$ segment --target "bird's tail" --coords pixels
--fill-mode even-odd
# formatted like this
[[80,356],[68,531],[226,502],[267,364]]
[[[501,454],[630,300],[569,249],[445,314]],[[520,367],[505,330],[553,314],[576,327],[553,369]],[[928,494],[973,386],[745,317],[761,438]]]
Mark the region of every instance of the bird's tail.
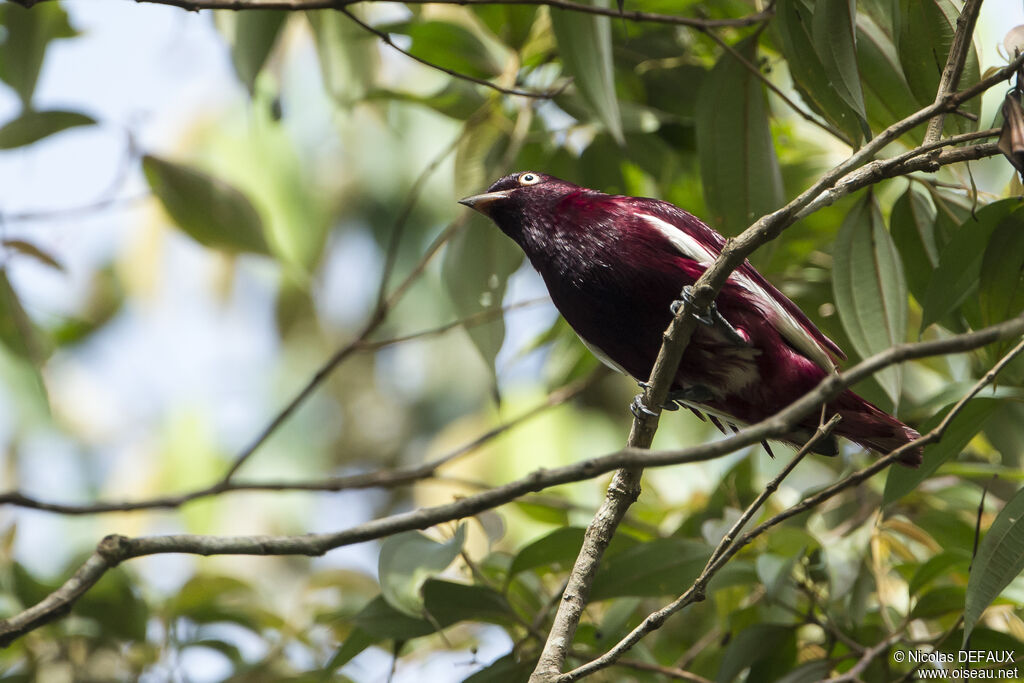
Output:
[[[918,432],[851,391],[846,391],[828,407],[838,413],[842,418],[836,427],[836,433],[860,445],[883,454],[886,454],[920,437]],[[921,465],[923,447],[917,446],[904,452],[898,460],[902,464],[912,467]]]

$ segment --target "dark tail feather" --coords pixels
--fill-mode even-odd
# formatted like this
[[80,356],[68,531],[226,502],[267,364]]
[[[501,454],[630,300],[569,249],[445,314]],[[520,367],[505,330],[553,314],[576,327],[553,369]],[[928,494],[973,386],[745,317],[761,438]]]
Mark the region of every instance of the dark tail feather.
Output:
[[[839,413],[842,419],[836,427],[836,433],[860,445],[882,454],[886,454],[920,437],[918,432],[875,406],[851,391],[847,391],[828,407]],[[917,445],[903,453],[897,461],[912,468],[921,465],[923,448]]]

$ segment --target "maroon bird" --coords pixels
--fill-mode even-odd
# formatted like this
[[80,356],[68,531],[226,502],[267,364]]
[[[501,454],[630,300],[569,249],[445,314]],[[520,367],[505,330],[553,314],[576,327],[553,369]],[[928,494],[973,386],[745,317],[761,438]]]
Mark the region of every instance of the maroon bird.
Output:
[[[502,177],[485,192],[459,201],[485,215],[520,246],[544,280],[555,305],[587,347],[606,364],[640,381],[648,378],[679,297],[718,256],[726,240],[691,214],[661,200],[604,194],[541,173],[523,172]],[[683,356],[670,395],[670,401],[710,417],[715,424],[754,423],[768,417],[814,388],[846,356],[796,305],[760,275],[747,261],[731,275],[710,311],[702,318]],[[827,405],[827,412],[842,415],[834,433],[883,454],[920,436],[917,432],[849,390]],[[818,424],[819,415],[809,415],[783,440],[798,445],[806,441]],[[906,453],[901,462],[915,466],[922,460],[920,447]],[[834,439],[816,449],[824,455],[835,455],[837,448]]]

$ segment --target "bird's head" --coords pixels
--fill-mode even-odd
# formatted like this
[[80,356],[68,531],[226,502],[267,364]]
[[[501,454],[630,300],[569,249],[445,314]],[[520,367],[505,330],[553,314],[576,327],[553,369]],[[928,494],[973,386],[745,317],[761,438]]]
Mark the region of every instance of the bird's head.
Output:
[[585,191],[578,186],[546,174],[530,171],[525,171],[504,176],[491,185],[486,192],[463,198],[459,202],[489,217],[507,234],[518,241],[524,232],[547,227],[555,214],[555,207],[570,195]]

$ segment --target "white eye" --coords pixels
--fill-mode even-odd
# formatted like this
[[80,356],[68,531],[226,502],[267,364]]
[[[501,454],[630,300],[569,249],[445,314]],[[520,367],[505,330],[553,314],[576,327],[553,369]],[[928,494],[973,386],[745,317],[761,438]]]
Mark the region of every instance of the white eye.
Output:
[[528,172],[520,175],[518,180],[521,185],[532,185],[540,182],[540,177],[533,173]]

